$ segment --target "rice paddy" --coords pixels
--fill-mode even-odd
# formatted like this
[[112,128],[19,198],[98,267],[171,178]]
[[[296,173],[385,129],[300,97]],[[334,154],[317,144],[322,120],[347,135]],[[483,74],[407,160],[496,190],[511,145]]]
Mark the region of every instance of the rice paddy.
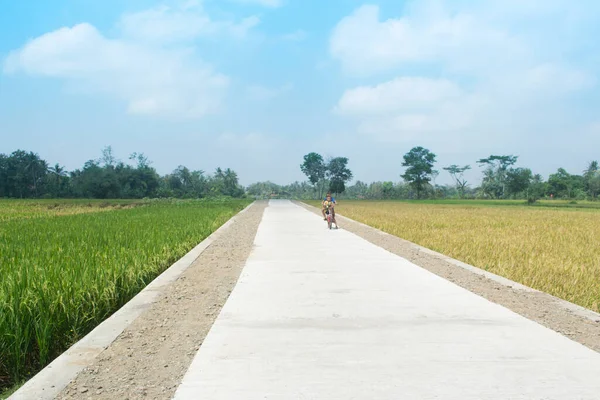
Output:
[[209,201],[115,201],[111,202],[93,201],[26,201],[0,200],[0,390],[30,376],[44,366],[128,301],[157,276],[249,203],[245,200]]

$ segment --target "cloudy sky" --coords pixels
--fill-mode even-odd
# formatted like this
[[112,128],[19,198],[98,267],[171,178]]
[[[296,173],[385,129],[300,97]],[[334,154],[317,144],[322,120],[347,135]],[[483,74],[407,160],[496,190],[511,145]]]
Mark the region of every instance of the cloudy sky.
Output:
[[[217,166],[235,168],[244,184],[263,179],[281,183],[304,179],[298,167],[304,154],[314,150],[326,156],[347,156],[357,180],[400,180],[402,155],[418,144],[438,154],[438,168],[452,164],[472,164],[471,180],[477,181],[481,175],[474,161],[492,154],[519,154],[519,164],[546,176],[560,167],[579,174],[591,159],[600,159],[600,3],[595,0],[420,0],[416,1],[298,0],[151,0],[0,0],[0,153],[31,149],[52,163],[58,162],[70,169],[79,168],[86,160],[99,157],[102,148],[110,144],[121,160],[134,151],[146,153],[161,174],[181,165],[212,172]],[[443,172],[437,183],[450,181]]]

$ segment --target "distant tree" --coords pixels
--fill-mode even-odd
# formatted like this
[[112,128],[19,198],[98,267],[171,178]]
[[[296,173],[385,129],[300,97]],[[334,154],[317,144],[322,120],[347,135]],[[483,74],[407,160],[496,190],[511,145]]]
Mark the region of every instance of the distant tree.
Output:
[[509,168],[506,173],[506,196],[511,196],[515,198],[519,195],[526,193],[533,178],[533,174],[531,170],[527,168]]
[[401,166],[407,167],[406,172],[400,176],[413,187],[416,192],[419,199],[421,194],[432,179],[433,169],[436,159],[436,155],[428,150],[420,146],[419,146],[412,149],[404,155],[404,161]]
[[393,182],[389,181],[386,181],[382,183],[382,194],[384,199],[390,199],[394,197],[394,187]]
[[586,169],[583,174],[584,179],[585,189],[589,197],[593,200],[597,199],[597,198],[600,193],[600,170],[599,165],[597,161],[591,161]]
[[272,190],[270,194],[277,194],[279,197],[299,199],[310,199],[314,198],[314,189],[312,185],[308,182],[297,182],[297,181],[291,184],[283,186],[275,185],[276,189]]
[[343,193],[345,190],[345,185],[344,181],[336,179],[332,179],[329,183],[329,190],[331,193],[338,194]]
[[137,162],[136,166],[126,165],[120,161],[115,168],[121,188],[121,196],[128,198],[134,198],[153,197],[159,195],[158,190],[160,186],[160,177],[154,168],[150,167],[151,163],[143,153],[134,153],[128,158]]
[[0,197],[63,197],[67,196],[104,199],[113,198],[176,197],[198,198],[206,196],[210,193],[220,196],[242,197],[245,191],[239,184],[236,172],[230,169],[223,170],[219,168],[213,177],[205,177],[203,171],[190,171],[186,166],[179,166],[173,173],[161,177],[151,165],[151,161],[142,153],[132,153],[129,158],[136,164],[130,165],[116,159],[110,145],[103,149],[101,158],[87,161],[81,169],[77,169],[67,174],[64,167],[57,163],[51,167],[35,153],[18,150],[9,155],[0,154]]
[[456,183],[456,187],[460,198],[464,198],[465,189],[467,186],[467,182],[463,175],[465,171],[471,169],[470,165],[466,165],[462,167],[454,164],[447,167],[442,168],[447,171],[448,171],[452,178]]
[[103,167],[99,164],[99,160],[90,160],[86,162],[81,170],[76,170],[71,173],[73,189],[75,193],[78,197],[106,199],[111,198],[121,198],[121,190],[118,178],[114,167],[107,166]]
[[506,179],[508,168],[517,162],[518,156],[508,155],[501,156],[495,155],[491,155],[490,157],[477,161],[480,166],[485,167],[484,176],[482,183],[482,191],[493,198],[504,198],[506,191]]
[[2,188],[0,188],[0,192],[3,196],[20,198],[39,197],[45,194],[45,189],[44,185],[47,181],[48,169],[48,163],[35,153],[21,150],[17,150],[7,156],[3,156],[0,160],[0,175]]
[[384,195],[384,187],[383,182],[372,182],[368,187],[368,189],[366,197],[369,199],[383,199]]
[[9,157],[4,154],[0,154],[0,197],[9,197],[9,190],[8,186],[9,182]]
[[223,180],[224,178],[224,189],[223,194],[227,196],[234,197],[240,197],[244,194],[244,190],[240,187],[238,178],[237,173],[229,168],[224,171]]
[[[556,198],[574,198],[578,197],[578,194],[582,193],[584,189],[584,177],[579,175],[571,175],[563,168],[559,168],[556,173],[550,175],[548,181],[548,189]],[[585,194],[583,194],[584,198]]]
[[106,166],[113,167],[118,161],[115,157],[113,153],[112,146],[106,146],[102,151],[102,156],[100,160],[101,163],[106,167]]
[[129,159],[132,160],[137,161],[137,168],[139,169],[148,168],[152,163],[143,153],[139,153],[135,152],[130,155]]
[[53,197],[60,197],[64,194],[65,188],[68,182],[68,175],[64,167],[61,167],[57,162],[54,166],[49,168],[48,171],[53,177],[49,180],[49,184],[50,192]]
[[318,183],[322,182],[325,177],[326,172],[327,168],[323,158],[319,153],[312,152],[304,156],[304,162],[300,165],[301,170],[308,178],[310,182],[318,192],[318,197],[321,198],[322,196],[322,187],[320,184],[318,187]]
[[533,177],[527,190],[527,199],[528,203],[532,204],[544,196],[547,190],[547,184],[543,180],[542,176],[536,173]]
[[326,171],[326,175],[330,182],[329,190],[333,193],[338,194],[345,192],[345,184],[352,179],[353,175],[351,171],[347,166],[349,160],[345,157],[337,157],[329,160]]
[[368,185],[365,183],[361,181],[357,181],[354,185],[347,187],[344,193],[344,197],[348,198],[359,199],[365,199],[368,191]]
[[[269,198],[273,194],[278,194],[283,191],[282,187],[274,183],[268,181],[266,182],[260,182],[254,183],[248,186],[246,190],[247,194],[255,198],[261,199],[265,199]],[[289,191],[296,195],[298,191],[296,186],[293,184],[289,186],[293,186],[297,189]]]

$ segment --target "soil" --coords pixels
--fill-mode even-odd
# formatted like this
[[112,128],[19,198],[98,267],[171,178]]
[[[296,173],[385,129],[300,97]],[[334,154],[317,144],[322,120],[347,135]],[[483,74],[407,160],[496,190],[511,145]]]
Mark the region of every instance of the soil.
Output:
[[[384,234],[379,230],[364,225],[336,213],[336,218],[340,223],[341,228],[353,233],[386,250],[407,259],[413,263],[470,291],[488,300],[503,306],[521,315],[561,334],[593,350],[600,352],[600,316],[596,319],[591,319],[575,314],[561,305],[556,297],[540,292],[530,292],[507,286],[450,263],[435,255],[424,253],[413,243],[392,235]],[[320,216],[320,210],[301,202],[295,203]]]
[[267,202],[260,201],[255,203],[244,213],[237,216],[235,221],[205,250],[177,281],[170,285],[153,306],[137,319],[72,382],[63,391],[56,399],[108,399],[112,400],[157,399],[171,399],[213,323],[234,287],[253,246],[254,239]]

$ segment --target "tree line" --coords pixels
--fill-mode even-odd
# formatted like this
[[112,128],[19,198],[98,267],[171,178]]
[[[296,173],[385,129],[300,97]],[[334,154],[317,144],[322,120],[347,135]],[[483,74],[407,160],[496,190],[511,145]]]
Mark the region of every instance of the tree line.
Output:
[[[218,196],[268,198],[276,197],[306,199],[323,198],[326,190],[341,198],[354,199],[426,199],[449,198],[480,199],[525,199],[531,203],[543,198],[582,200],[597,200],[600,193],[600,170],[598,161],[591,161],[581,174],[571,174],[561,167],[546,180],[528,168],[518,166],[518,155],[491,155],[476,161],[477,166],[482,169],[482,180],[474,186],[463,176],[472,166],[453,164],[436,169],[436,155],[424,147],[414,147],[404,155],[400,166],[405,168],[398,182],[382,181],[368,183],[359,181],[348,187],[353,174],[348,165],[348,157],[333,157],[326,160],[319,153],[311,152],[304,156],[300,169],[308,180],[281,186],[271,182],[257,182],[245,188],[240,185],[235,170],[217,168],[213,175],[179,166],[170,174],[160,176],[143,153],[131,153],[128,162],[117,160],[110,146],[103,149],[100,158],[88,161],[80,168],[69,172],[59,164],[51,165],[35,153],[18,150],[8,155],[0,153],[0,197],[19,198],[147,198],[158,197],[201,198]],[[450,185],[438,185],[436,181],[441,170],[449,175],[454,183]]]
[[354,199],[425,199],[448,198],[473,199],[524,199],[531,203],[543,198],[581,200],[586,199],[597,200],[600,193],[600,170],[598,161],[591,161],[582,174],[571,174],[561,167],[545,181],[541,175],[533,173],[531,169],[517,166],[518,156],[510,155],[493,155],[477,160],[476,164],[482,169],[482,181],[474,187],[464,177],[465,172],[471,169],[471,165],[451,164],[440,168],[450,176],[454,184],[450,185],[439,185],[435,182],[440,174],[439,169],[435,169],[437,155],[427,149],[418,145],[406,153],[400,166],[405,167],[404,173],[398,176],[403,179],[399,182],[383,181],[368,183],[358,181],[346,188],[346,184],[352,177],[352,173],[347,166],[349,158],[341,157],[333,158],[325,162],[322,156],[315,152],[305,155],[300,169],[308,177],[308,182],[298,182],[288,185],[278,185],[271,182],[259,182],[248,186],[248,194],[258,198],[275,197],[287,197],[303,199],[322,198],[324,189],[330,190],[341,198]]
[[131,153],[128,164],[115,158],[111,146],[107,146],[102,151],[102,156],[98,159],[88,161],[80,168],[69,172],[59,164],[51,165],[36,153],[18,150],[8,155],[0,153],[0,197],[17,198],[92,198],[103,199],[126,198],[154,198],[159,197],[194,198],[215,197],[219,196],[240,197],[244,196],[246,190],[239,184],[236,172],[228,168],[224,170],[218,167],[212,175],[200,170],[191,170],[184,166],[177,167],[171,174],[160,176],[143,153]]

